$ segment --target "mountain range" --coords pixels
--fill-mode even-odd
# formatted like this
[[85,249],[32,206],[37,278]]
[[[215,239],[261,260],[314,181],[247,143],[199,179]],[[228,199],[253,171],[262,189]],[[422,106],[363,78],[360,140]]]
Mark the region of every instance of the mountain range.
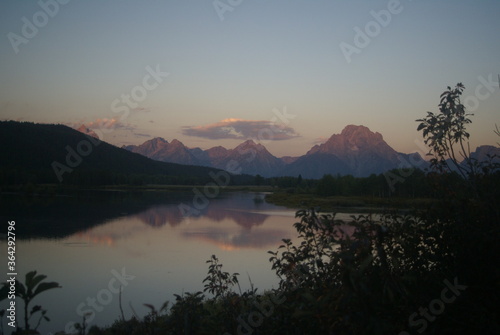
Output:
[[212,181],[210,174],[220,173],[218,169],[201,166],[189,166],[155,160],[133,153],[100,140],[92,136],[93,132],[81,127],[77,130],[64,125],[46,124],[37,124],[28,122],[0,121],[0,184],[14,184],[28,181],[42,183],[65,182],[80,184],[95,184],[132,183],[137,181],[160,182],[175,184],[202,184]]
[[391,169],[416,165],[423,169],[427,164],[418,153],[408,154],[397,152],[385,142],[381,134],[372,132],[369,128],[361,125],[347,125],[341,133],[332,135],[325,143],[313,146],[306,154],[298,157],[283,157],[279,158],[273,155],[261,144],[256,143],[252,140],[247,140],[231,150],[218,146],[205,150],[198,148],[189,148],[176,139],[170,142],[160,137],[154,138],[139,145],[129,145],[122,148],[156,160],[181,164],[198,165],[228,170],[228,166],[235,165],[240,169],[234,172],[268,177],[279,176],[296,176],[301,175],[305,178],[321,178],[324,174],[343,175],[350,174],[357,177],[363,177],[384,172]]
[[[261,144],[248,140],[231,149],[218,146],[205,150],[198,148],[189,148],[177,140],[169,142],[161,138],[155,138],[137,146],[128,146],[120,148],[99,140],[91,130],[85,127],[74,129],[64,125],[38,124],[28,122],[0,121],[0,174],[0,184],[17,184],[27,182],[48,183],[66,181],[73,184],[158,183],[177,184],[202,184],[213,181],[210,176],[220,174],[222,169],[234,174],[231,183],[243,184],[254,179],[257,174],[265,177],[286,176],[320,179],[324,174],[363,176],[381,173],[394,168],[408,167],[412,165],[425,170],[427,164],[418,153],[410,154],[398,153],[385,142],[381,134],[374,133],[364,126],[348,126],[339,134],[332,135],[325,143],[313,146],[306,154],[298,157],[275,157]],[[470,156],[475,159],[484,160],[493,155],[500,157],[500,148],[492,146],[479,146]]]

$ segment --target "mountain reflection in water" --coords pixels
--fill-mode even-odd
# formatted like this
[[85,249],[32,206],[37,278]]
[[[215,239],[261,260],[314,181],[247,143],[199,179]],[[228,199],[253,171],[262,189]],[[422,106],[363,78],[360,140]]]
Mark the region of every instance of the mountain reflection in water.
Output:
[[[268,228],[264,223],[275,215],[269,209],[273,205],[263,204],[253,204],[249,198],[244,198],[237,201],[230,197],[215,200],[197,216],[182,216],[177,204],[157,205],[136,214],[126,216],[126,220],[134,220],[143,224],[137,225],[124,224],[119,219],[104,223],[88,229],[70,235],[67,239],[97,244],[113,245],[117,240],[127,238],[146,230],[143,225],[158,229],[167,225],[179,232],[178,236],[190,243],[202,242],[213,244],[224,250],[233,250],[243,248],[261,248],[274,246],[284,238],[290,238],[290,226],[293,222],[289,221],[285,229]],[[266,214],[248,211],[257,209],[254,207],[266,207]],[[292,219],[291,212],[284,212],[290,215],[285,215],[288,219]],[[283,211],[277,212],[278,216],[283,216]],[[256,230],[256,226],[261,228]]]
[[[262,291],[278,286],[279,279],[271,268],[268,251],[276,251],[284,238],[296,241],[297,232],[293,226],[295,211],[256,200],[256,193],[225,193],[210,201],[204,208],[197,208],[197,215],[183,217],[179,204],[193,207],[193,192],[89,192],[51,198],[25,198],[13,195],[2,195],[0,201],[0,220],[16,220],[16,256],[18,277],[23,279],[27,272],[34,270],[47,276],[47,280],[59,282],[63,288],[45,293],[37,298],[37,302],[49,311],[50,323],[42,323],[39,329],[42,334],[62,330],[70,322],[82,321],[81,304],[94,298],[107,287],[114,271],[124,272],[134,278],[123,287],[122,299],[125,317],[130,319],[135,313],[141,318],[149,312],[144,303],[159,307],[166,301],[175,301],[174,294],[203,291],[203,280],[207,274],[207,259],[216,254],[223,265],[223,271],[241,273],[239,279],[242,291],[254,286]],[[117,296],[112,296],[111,301],[96,313],[91,325],[109,325],[119,318],[120,310]],[[0,241],[0,249],[6,251],[6,241]],[[349,214],[340,214],[338,219],[347,219]],[[0,303],[0,309],[5,309],[6,300]]]
[[[267,251],[276,250],[284,238],[296,239],[294,211],[260,201],[254,201],[255,193],[226,193],[212,200],[194,216],[183,216],[178,206],[182,203],[193,207],[193,193],[172,192],[168,193],[156,192],[90,192],[84,195],[80,194],[48,199],[24,199],[20,197],[3,195],[0,204],[0,219],[16,220],[16,253],[18,278],[23,278],[27,272],[34,270],[47,276],[47,280],[59,282],[63,288],[45,293],[36,301],[50,312],[51,323],[42,323],[39,329],[42,334],[62,330],[69,321],[81,321],[78,307],[89,298],[95,298],[109,282],[113,271],[124,271],[134,278],[123,289],[123,307],[126,319],[133,316],[132,307],[141,318],[149,312],[144,303],[159,306],[168,300],[175,301],[174,294],[203,291],[203,281],[207,273],[207,261],[213,253],[217,255],[227,272],[241,273],[240,284],[243,291],[255,285],[260,291],[276,287],[278,278],[271,268]],[[96,314],[92,324],[101,325],[110,324],[119,317],[118,297],[113,296],[112,301]],[[7,251],[5,241],[0,241],[0,249]]]

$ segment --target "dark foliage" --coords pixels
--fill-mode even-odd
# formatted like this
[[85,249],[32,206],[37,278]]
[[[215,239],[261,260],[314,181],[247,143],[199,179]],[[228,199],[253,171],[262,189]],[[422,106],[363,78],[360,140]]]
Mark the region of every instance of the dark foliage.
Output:
[[[43,309],[40,305],[35,305],[30,311],[29,306],[32,300],[38,295],[45,291],[55,288],[60,288],[61,286],[56,282],[44,282],[47,276],[39,274],[37,276],[37,271],[31,271],[26,274],[24,284],[16,279],[14,283],[15,287],[15,296],[23,300],[24,304],[24,329],[19,326],[16,327],[19,334],[29,334],[31,329],[35,334],[42,320],[51,321],[47,315],[47,310]],[[9,298],[10,289],[9,288],[11,284],[5,281],[0,289],[0,301]],[[38,318],[34,327],[30,324],[30,320],[35,319],[37,316]]]
[[[212,181],[209,176],[210,171],[216,173],[220,170],[205,167],[184,165],[155,161],[145,157],[92,138],[64,125],[39,124],[24,122],[0,121],[0,155],[0,185],[15,185],[29,183],[60,183],[53,168],[53,163],[57,162],[71,170],[62,174],[62,183],[77,185],[128,184],[132,185],[153,184],[189,185],[206,183]],[[69,156],[71,164],[66,163],[69,152],[75,153]]]
[[[197,333],[266,334],[498,334],[500,330],[498,301],[500,301],[500,274],[496,259],[500,253],[499,240],[500,166],[493,156],[488,162],[477,162],[470,158],[465,127],[470,121],[459,99],[464,87],[460,84],[454,89],[449,88],[442,96],[439,114],[429,113],[426,119],[419,120],[419,127],[431,149],[433,171],[426,174],[416,169],[396,190],[402,194],[431,195],[440,200],[425,210],[414,211],[405,215],[390,213],[358,216],[348,223],[336,220],[335,215],[321,214],[313,209],[297,211],[298,222],[294,224],[299,236],[297,243],[287,239],[276,251],[270,251],[272,267],[281,280],[279,289],[259,295],[255,291],[237,294],[231,291],[231,285],[237,282],[237,278],[221,271],[221,266],[215,256],[211,259],[206,289],[215,294],[215,298],[204,300],[195,295],[186,297],[196,302],[190,308],[202,317],[193,324],[202,325]],[[343,195],[373,191],[383,183],[379,175],[363,179],[326,176],[316,184],[316,192],[323,195]],[[162,334],[172,333],[167,326],[173,317],[179,321],[189,316],[189,312],[167,314]],[[272,179],[276,183],[288,183],[285,187],[298,187],[298,178]],[[176,329],[176,334],[195,333],[185,327]],[[465,158],[465,164],[458,161],[458,154]],[[302,185],[308,181],[300,180]]]
[[[176,295],[176,301],[169,310],[163,308],[158,312],[151,306],[151,313],[142,320],[122,320],[105,329],[91,328],[89,334],[99,335],[118,334],[337,334],[343,335],[372,334],[500,334],[500,271],[497,260],[500,250],[500,206],[500,166],[494,157],[485,162],[473,161],[468,151],[466,125],[470,120],[459,100],[463,87],[460,83],[455,89],[449,88],[442,96],[439,114],[429,113],[426,119],[419,120],[419,127],[431,149],[433,171],[426,175],[417,171],[409,185],[401,188],[399,192],[421,192],[418,187],[429,188],[439,200],[425,210],[416,210],[406,214],[390,213],[353,216],[351,222],[338,221],[333,214],[323,214],[312,208],[297,211],[295,227],[299,236],[295,242],[286,238],[276,251],[269,251],[271,265],[281,282],[278,289],[260,293],[254,288],[246,292],[234,292],[233,287],[238,284],[238,274],[224,273],[216,255],[207,261],[209,268],[204,290],[213,296],[207,297],[201,292]],[[353,189],[362,192],[362,183],[351,177],[326,176],[318,185],[317,192],[342,192]],[[299,185],[299,177],[285,181]],[[458,162],[457,152],[465,158],[465,163]],[[367,179],[375,183],[381,182],[374,176]],[[308,181],[300,180],[302,185]]]

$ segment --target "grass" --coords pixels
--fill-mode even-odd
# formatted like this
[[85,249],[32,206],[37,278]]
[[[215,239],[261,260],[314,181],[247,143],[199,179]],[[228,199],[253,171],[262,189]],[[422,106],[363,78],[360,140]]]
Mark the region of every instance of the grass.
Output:
[[361,209],[365,211],[371,211],[374,209],[402,209],[425,208],[432,204],[435,200],[426,198],[389,198],[373,197],[351,196],[335,196],[323,197],[312,194],[299,194],[280,192],[276,192],[271,194],[266,195],[266,201],[273,204],[296,209],[303,208],[320,207],[322,211],[335,211],[341,208],[345,211],[350,209],[358,211]]
[[[113,185],[107,186],[97,187],[94,189],[111,190],[127,190],[168,191],[190,191],[194,188],[204,187],[206,185],[165,185],[150,184],[146,185],[141,185],[137,186],[131,185]],[[221,187],[221,191],[237,192],[241,191],[254,192],[269,192],[273,190],[271,186],[265,186],[239,185],[237,186],[230,185]]]
[[[55,195],[69,191],[78,191],[82,190],[91,191],[146,191],[169,192],[188,192],[195,188],[202,188],[206,185],[167,185],[157,184],[135,185],[130,185],[126,184],[122,185],[99,185],[95,186],[91,185],[86,186],[80,185],[41,184],[26,184],[24,185],[18,185],[0,186],[0,193],[4,192],[19,193],[24,193],[28,195]],[[220,191],[225,192],[269,192],[274,189],[270,186],[239,185],[237,186],[230,185],[220,188]]]

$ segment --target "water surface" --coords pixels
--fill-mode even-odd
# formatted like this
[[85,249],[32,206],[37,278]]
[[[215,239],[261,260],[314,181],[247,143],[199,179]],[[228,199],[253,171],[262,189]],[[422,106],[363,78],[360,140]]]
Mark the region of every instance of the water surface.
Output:
[[[2,196],[1,221],[15,220],[17,237],[16,252],[18,278],[23,280],[27,271],[35,270],[48,276],[47,280],[60,282],[62,288],[45,292],[32,302],[47,308],[51,323],[43,322],[39,329],[42,334],[63,330],[71,322],[81,322],[84,313],[90,313],[91,323],[101,326],[110,324],[120,316],[118,289],[122,286],[122,305],[125,317],[130,318],[134,313],[142,318],[148,311],[144,302],[159,307],[166,301],[174,301],[173,293],[203,291],[203,280],[207,274],[207,261],[214,253],[223,265],[223,271],[240,273],[240,283],[243,290],[250,288],[250,281],[261,290],[277,287],[278,279],[270,267],[268,250],[276,250],[283,238],[296,238],[294,211],[266,203],[262,194],[248,193],[226,193],[200,207],[196,215],[184,216],[178,206],[183,204],[196,210],[192,192],[146,192],[140,193],[118,192],[88,192],[88,193],[48,199],[27,199],[16,196]],[[6,259],[6,239],[1,241],[2,258]],[[17,300],[18,320],[21,321],[21,301]],[[0,307],[5,308],[6,300]]]

